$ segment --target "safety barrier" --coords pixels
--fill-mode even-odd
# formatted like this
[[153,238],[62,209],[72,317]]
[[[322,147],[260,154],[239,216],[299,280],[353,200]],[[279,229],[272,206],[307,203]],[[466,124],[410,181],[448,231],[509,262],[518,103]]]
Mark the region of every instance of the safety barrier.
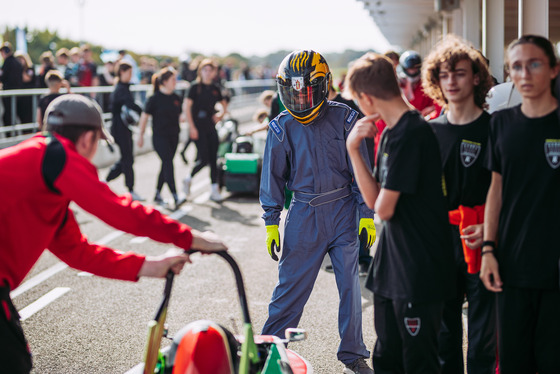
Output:
[[[18,143],[28,138],[38,130],[36,115],[39,101],[42,96],[48,94],[48,89],[23,89],[19,90],[0,90],[0,98],[10,97],[11,112],[14,119],[17,116],[16,105],[18,97],[31,96],[32,100],[32,108],[33,122],[29,123],[18,124],[10,126],[0,126],[0,148],[4,148]],[[261,79],[257,80],[237,81],[230,81],[225,83],[225,87],[233,94],[229,106],[229,112],[238,111],[243,118],[237,118],[242,122],[249,121],[253,113],[243,109],[254,109],[258,106],[257,99],[261,92],[267,89],[274,89],[276,82],[272,79]],[[103,108],[105,107],[104,94],[110,94],[114,88],[113,86],[98,86],[94,87],[72,87],[70,92],[80,94],[93,96]],[[153,85],[132,85],[130,88],[136,100],[142,102],[153,93]],[[176,92],[186,92],[190,86],[188,82],[180,81],[176,87]],[[104,118],[106,127],[110,126],[111,118],[111,112],[104,112]],[[65,88],[60,92],[66,92]]]

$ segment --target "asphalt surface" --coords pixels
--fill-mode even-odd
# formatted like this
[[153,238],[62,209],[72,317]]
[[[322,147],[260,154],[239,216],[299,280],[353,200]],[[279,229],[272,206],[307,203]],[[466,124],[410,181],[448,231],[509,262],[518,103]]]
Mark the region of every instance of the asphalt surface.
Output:
[[[33,355],[34,365],[33,373],[125,373],[142,361],[148,321],[152,319],[161,297],[165,281],[157,279],[142,279],[137,283],[109,280],[61,267],[61,261],[46,251],[26,279],[31,280],[47,271],[54,271],[52,275],[13,298],[15,305],[26,317],[22,324]],[[270,259],[265,247],[265,231],[257,196],[226,193],[227,199],[221,204],[207,200],[211,189],[207,167],[194,178],[191,199],[177,212],[164,211],[196,229],[214,231],[228,244],[230,252],[239,264],[243,273],[254,332],[259,333],[267,317],[267,306],[277,279],[277,263]],[[167,320],[171,336],[189,322],[201,319],[208,319],[218,322],[235,333],[242,333],[241,315],[233,275],[225,262],[219,257],[194,254],[192,261],[175,280]],[[339,341],[337,325],[338,297],[334,275],[321,270],[299,326],[307,330],[309,339],[289,345],[312,364],[315,373],[341,373],[344,367],[335,357]],[[119,232],[74,206],[82,231],[92,240],[123,251],[133,251],[150,255],[162,254],[172,246]],[[135,158],[136,191],[147,199],[146,204],[152,204],[159,164],[156,154],[152,152]],[[364,341],[371,352],[375,341],[373,326],[372,293],[363,289],[362,300]],[[175,161],[177,186],[193,164],[186,166],[177,154]],[[117,193],[125,193],[123,176],[108,184]],[[33,313],[29,310],[45,295],[52,296],[52,301]],[[194,145],[188,151],[189,160],[194,160]],[[107,168],[99,171],[101,178],[107,174]],[[171,198],[169,192],[164,188],[164,197]]]

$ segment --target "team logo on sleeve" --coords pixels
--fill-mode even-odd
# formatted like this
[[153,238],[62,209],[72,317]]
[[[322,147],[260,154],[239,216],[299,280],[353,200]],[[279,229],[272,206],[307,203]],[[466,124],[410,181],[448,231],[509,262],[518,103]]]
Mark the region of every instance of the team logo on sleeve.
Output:
[[548,163],[553,169],[557,169],[560,165],[560,139],[546,139],[544,145],[545,155]]
[[470,167],[475,162],[479,155],[481,151],[481,144],[463,139],[461,143],[460,150],[461,161],[464,167]]
[[404,323],[407,330],[411,336],[415,336],[418,335],[421,325],[421,319],[417,317],[415,318],[411,318],[405,317],[404,319]]

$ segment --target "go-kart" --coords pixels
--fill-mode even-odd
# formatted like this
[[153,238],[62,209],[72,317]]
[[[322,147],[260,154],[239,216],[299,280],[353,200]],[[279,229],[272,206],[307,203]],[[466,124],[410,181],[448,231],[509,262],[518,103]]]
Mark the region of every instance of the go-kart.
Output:
[[252,136],[238,136],[237,128],[225,121],[222,125],[217,127],[220,142],[217,165],[218,167],[218,182],[221,188],[223,187],[230,192],[252,193],[258,195],[259,190],[265,139]]
[[242,276],[238,265],[227,251],[214,253],[228,262],[234,273],[244,323],[242,336],[235,336],[223,326],[208,320],[202,320],[190,323],[177,332],[169,349],[160,350],[162,338],[168,335],[165,323],[174,275],[171,271],[167,276],[163,297],[154,319],[147,324],[149,331],[145,354],[144,367],[139,369],[145,374],[177,374],[307,374],[314,373],[311,365],[297,353],[286,348],[285,343],[304,340],[307,336],[305,330],[294,328],[288,328],[285,333],[286,339],[268,335],[254,335],[249,313]]

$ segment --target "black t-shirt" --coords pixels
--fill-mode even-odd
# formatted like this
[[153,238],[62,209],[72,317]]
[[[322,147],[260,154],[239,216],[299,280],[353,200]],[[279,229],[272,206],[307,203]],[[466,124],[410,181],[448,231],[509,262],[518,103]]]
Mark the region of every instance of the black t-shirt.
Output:
[[382,188],[401,192],[392,218],[384,223],[378,248],[374,259],[373,274],[373,292],[390,299],[414,302],[430,302],[447,300],[455,295],[454,259],[446,203],[442,189],[442,168],[437,140],[431,128],[417,111],[410,111],[405,113],[394,128],[386,128],[382,134],[375,171],[375,176]]
[[541,118],[528,118],[523,114],[519,105],[493,114],[490,129],[490,168],[502,176],[502,205],[499,217],[497,258],[500,266],[500,272],[504,285],[529,288],[550,289],[558,288],[559,274],[560,245],[557,240],[560,223],[560,126],[557,110]]
[[441,153],[444,174],[447,190],[448,210],[455,210],[460,205],[471,207],[484,204],[491,179],[491,173],[486,167],[487,150],[490,116],[487,112],[483,112],[475,121],[462,125],[455,125],[449,122],[446,114],[429,122],[437,137]]
[[40,99],[39,104],[38,104],[40,109],[41,115],[41,117],[44,117],[44,115],[48,106],[53,100],[62,95],[61,93],[52,93]]
[[147,100],[144,111],[152,116],[153,136],[166,135],[178,135],[180,130],[179,123],[179,117],[181,113],[181,98],[175,93],[168,95],[158,91]]
[[193,100],[192,109],[192,116],[195,123],[212,123],[212,117],[216,112],[215,105],[223,99],[220,89],[217,85],[213,84],[208,85],[197,82],[191,86],[188,95],[189,99]]

